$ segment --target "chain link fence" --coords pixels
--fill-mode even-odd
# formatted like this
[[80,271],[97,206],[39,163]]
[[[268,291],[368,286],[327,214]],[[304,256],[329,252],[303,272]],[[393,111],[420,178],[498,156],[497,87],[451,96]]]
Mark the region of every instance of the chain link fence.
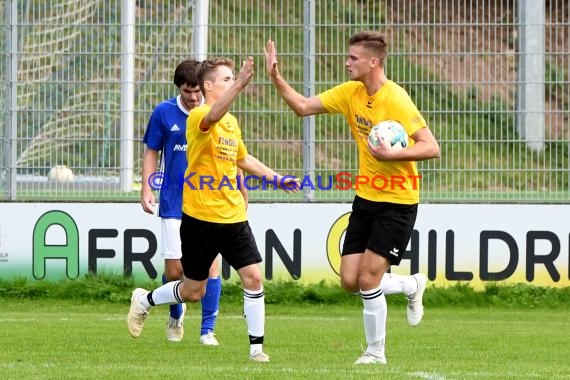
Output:
[[[171,80],[178,61],[193,56],[229,56],[239,64],[248,54],[256,58],[256,76],[233,108],[250,153],[282,174],[327,178],[341,172],[357,173],[357,152],[349,128],[341,117],[331,115],[297,118],[275,92],[264,71],[263,47],[268,38],[276,40],[283,75],[297,90],[307,95],[317,94],[347,79],[344,67],[348,37],[359,29],[383,30],[389,39],[388,77],[403,86],[410,93],[440,143],[443,157],[420,163],[422,202],[545,202],[566,203],[570,201],[569,170],[570,55],[568,1],[414,0],[361,1],[195,0],[5,0],[0,2],[0,76],[3,86],[0,137],[0,199],[7,201],[138,201],[144,130],[155,104],[178,93]],[[276,191],[251,191],[251,201],[343,202],[352,200],[352,191],[317,190],[292,196]],[[206,51],[197,52],[196,34],[206,29]],[[125,44],[131,30],[134,34],[133,52]],[[124,16],[133,15],[134,23]]]

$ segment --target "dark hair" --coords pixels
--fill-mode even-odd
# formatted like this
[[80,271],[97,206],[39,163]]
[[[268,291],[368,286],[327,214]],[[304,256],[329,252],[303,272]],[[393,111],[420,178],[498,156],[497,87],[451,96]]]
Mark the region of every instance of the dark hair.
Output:
[[350,46],[359,44],[363,46],[374,53],[380,60],[383,67],[387,54],[387,44],[386,37],[383,33],[374,31],[361,31],[363,32],[358,32],[352,35],[349,40],[349,44]]
[[210,79],[212,75],[211,74],[215,71],[217,67],[222,66],[226,66],[233,70],[234,68],[234,63],[232,59],[226,58],[211,58],[205,60],[201,63],[196,75],[198,84],[203,95],[205,95],[204,81]]
[[194,87],[198,86],[198,81],[196,75],[198,69],[200,65],[200,62],[194,59],[188,59],[181,62],[176,68],[174,74],[174,78],[173,82],[179,89],[184,83],[190,87]]

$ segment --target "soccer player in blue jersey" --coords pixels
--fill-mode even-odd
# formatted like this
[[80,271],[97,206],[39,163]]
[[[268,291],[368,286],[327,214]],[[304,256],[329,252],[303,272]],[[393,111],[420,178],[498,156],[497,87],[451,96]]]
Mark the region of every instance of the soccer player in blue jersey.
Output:
[[[176,68],[174,75],[174,83],[179,90],[178,95],[157,105],[150,118],[143,140],[146,145],[143,161],[142,174],[141,205],[144,211],[151,214],[155,212],[155,197],[152,190],[160,186],[160,194],[158,214],[161,220],[162,255],[164,259],[164,273],[161,279],[164,283],[182,278],[180,226],[182,214],[182,179],[187,166],[186,150],[187,146],[186,135],[186,121],[191,110],[202,104],[202,95],[195,75],[200,63],[193,59],[183,60]],[[219,344],[213,333],[217,316],[221,291],[221,282],[219,270],[221,260],[217,259],[211,266],[206,286],[206,293],[202,300],[202,318],[200,342],[205,345],[217,346]],[[186,307],[183,303],[170,306],[170,313],[166,330],[167,340],[178,343],[184,336],[183,321]],[[160,171],[157,171],[157,160],[160,152],[162,152]],[[246,197],[247,193],[241,193]]]

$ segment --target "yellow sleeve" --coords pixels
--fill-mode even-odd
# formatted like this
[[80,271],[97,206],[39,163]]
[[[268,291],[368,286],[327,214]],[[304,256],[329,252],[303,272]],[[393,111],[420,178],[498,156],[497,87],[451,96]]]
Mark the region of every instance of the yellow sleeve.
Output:
[[391,103],[392,111],[393,112],[398,115],[397,120],[399,120],[404,126],[408,135],[412,135],[422,128],[427,127],[427,124],[417,107],[404,89],[401,89]]
[[196,108],[192,109],[187,119],[186,124],[186,137],[187,141],[193,141],[200,136],[204,134],[199,128],[200,124],[202,120],[208,112],[210,107],[203,105]]
[[351,95],[354,90],[354,86],[356,82],[345,82],[338,85],[317,95],[321,101],[323,105],[329,113],[345,113],[347,104],[349,104]]

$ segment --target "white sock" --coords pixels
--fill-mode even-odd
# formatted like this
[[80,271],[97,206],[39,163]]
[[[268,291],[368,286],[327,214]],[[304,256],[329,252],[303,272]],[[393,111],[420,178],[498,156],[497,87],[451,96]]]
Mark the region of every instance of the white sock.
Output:
[[366,351],[376,356],[380,357],[384,357],[384,348],[386,332],[387,306],[386,299],[380,287],[366,291],[361,291],[361,295],[364,307],[363,312],[364,327],[366,339],[368,346]]
[[251,344],[250,347],[250,355],[252,355],[257,352],[263,352],[263,345],[261,344]]
[[264,293],[262,287],[260,290],[254,291],[244,289],[244,316],[246,320],[247,328],[250,339],[250,354],[256,351],[262,351],[262,347],[264,334],[265,312]]
[[385,273],[382,278],[380,285],[384,294],[387,295],[402,293],[407,296],[411,295],[417,291],[417,281],[413,276],[409,275],[402,275],[389,273]]
[[153,306],[165,304],[170,304],[183,303],[179,293],[179,288],[182,282],[183,281],[171,281],[155,289],[149,293],[142,296],[139,299],[143,307],[147,310]]

